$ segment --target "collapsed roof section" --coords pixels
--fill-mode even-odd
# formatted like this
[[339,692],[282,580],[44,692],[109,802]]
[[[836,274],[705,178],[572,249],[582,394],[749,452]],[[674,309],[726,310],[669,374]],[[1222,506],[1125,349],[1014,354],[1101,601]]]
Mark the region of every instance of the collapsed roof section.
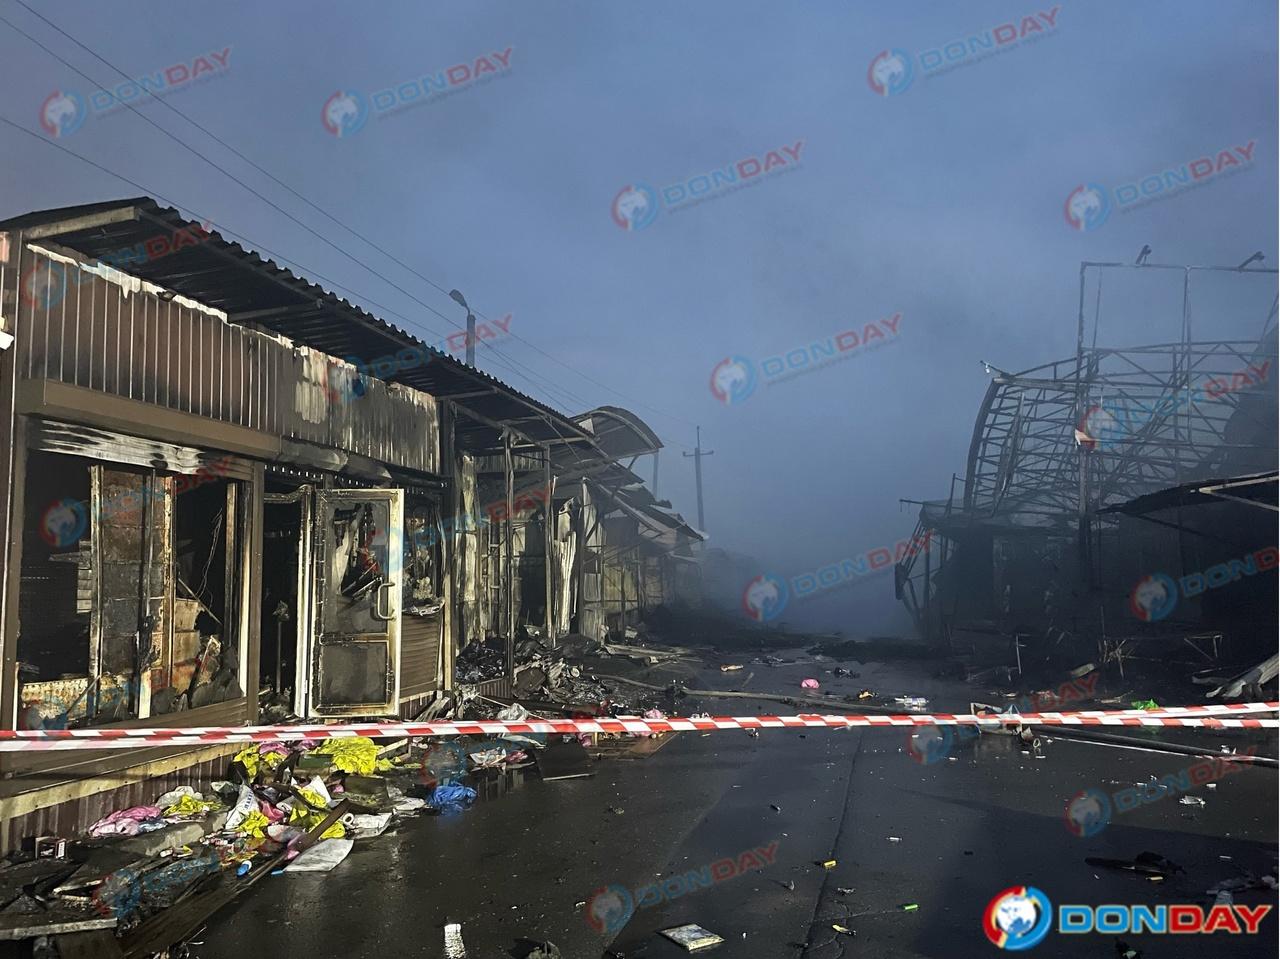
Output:
[[[1076,355],[1013,374],[986,365],[992,379],[977,413],[963,481],[956,477],[950,497],[921,505],[917,536],[931,530],[954,542],[970,536],[1029,537],[1081,536],[1098,520],[1112,521],[1116,506],[1174,487],[1213,485],[1216,479],[1273,472],[1277,461],[1277,301],[1273,300],[1257,340],[1196,340],[1192,338],[1191,279],[1207,272],[1219,283],[1248,274],[1276,274],[1276,270],[1084,263],[1081,270],[1081,296]],[[1119,348],[1097,347],[1102,274],[1123,270],[1154,271],[1146,276],[1173,275],[1181,279],[1182,335],[1178,341]],[[918,591],[920,555],[910,555],[899,563],[896,574],[897,593],[920,622],[918,598],[928,604],[929,585]],[[1097,274],[1097,305],[1086,294],[1086,277]],[[1087,345],[1085,323],[1088,310],[1093,310],[1092,345]]]
[[1092,510],[1173,485],[1230,472],[1263,470],[1275,462],[1274,410],[1267,384],[1275,372],[1275,333],[1256,343],[1224,342],[1164,344],[1125,349],[1085,349],[1078,358],[1054,362],[1017,374],[995,373],[981,407],[970,448],[964,486],[963,511],[972,522],[992,521],[992,526],[1073,526],[1083,502]]

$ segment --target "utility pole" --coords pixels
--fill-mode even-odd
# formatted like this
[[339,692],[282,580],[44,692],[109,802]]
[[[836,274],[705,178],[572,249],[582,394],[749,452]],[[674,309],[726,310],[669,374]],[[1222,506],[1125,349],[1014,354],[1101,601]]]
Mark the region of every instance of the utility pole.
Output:
[[698,425],[696,445],[693,453],[683,453],[683,457],[692,457],[695,461],[695,474],[697,497],[698,527],[700,531],[706,532],[704,513],[701,462],[702,457],[712,455],[714,451],[701,449],[700,428]]

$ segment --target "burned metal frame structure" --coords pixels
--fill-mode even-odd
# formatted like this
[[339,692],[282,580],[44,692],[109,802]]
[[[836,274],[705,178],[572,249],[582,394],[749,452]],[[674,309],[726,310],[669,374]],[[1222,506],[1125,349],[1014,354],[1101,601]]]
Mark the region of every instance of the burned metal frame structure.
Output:
[[[1067,554],[1074,554],[1073,591],[1077,596],[1100,589],[1102,539],[1114,526],[1114,516],[1100,511],[1155,491],[1190,482],[1264,471],[1275,466],[1276,300],[1272,304],[1258,340],[1204,339],[1193,304],[1194,282],[1201,274],[1276,276],[1277,270],[1100,262],[1081,264],[1076,355],[1013,374],[986,366],[992,378],[976,416],[964,477],[953,476],[949,498],[922,504],[917,535],[930,531],[942,539],[942,549],[903,558],[896,570],[896,592],[925,636],[946,641],[951,627],[966,619],[992,626],[1002,613],[1017,615],[1000,602],[1000,576],[991,569],[990,545],[1023,542],[1021,555],[1053,553],[1048,561],[1060,581]],[[1156,271],[1180,280],[1182,307],[1178,340],[1127,347],[1099,346],[1104,278],[1114,271]],[[985,569],[967,581],[969,589],[990,587],[989,603],[965,601],[955,558],[967,541],[969,562]],[[1054,619],[1052,607],[1040,619]]]

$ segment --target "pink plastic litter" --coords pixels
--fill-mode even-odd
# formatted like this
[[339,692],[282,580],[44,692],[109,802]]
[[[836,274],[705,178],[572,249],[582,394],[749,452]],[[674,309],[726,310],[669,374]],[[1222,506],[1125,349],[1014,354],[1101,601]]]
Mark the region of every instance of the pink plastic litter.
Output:
[[802,688],[811,689],[818,689],[820,684],[816,679],[810,678],[806,678],[800,684]]

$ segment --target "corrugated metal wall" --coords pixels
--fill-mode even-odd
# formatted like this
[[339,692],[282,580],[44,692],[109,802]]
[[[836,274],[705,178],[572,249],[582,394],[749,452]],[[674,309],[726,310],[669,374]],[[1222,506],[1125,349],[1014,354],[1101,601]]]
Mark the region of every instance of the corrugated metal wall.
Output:
[[[24,286],[16,297],[13,290],[3,291],[5,301],[18,300],[18,369],[25,378],[46,378],[327,447],[357,453],[379,461],[429,473],[439,473],[439,416],[434,398],[415,390],[363,377],[363,396],[351,389],[359,375],[351,364],[271,335],[230,324],[222,315],[178,298],[164,300],[148,284],[128,283],[113,271],[83,266],[64,257],[47,255],[29,247],[24,252]],[[10,286],[17,271],[9,270]]]
[[[45,835],[72,837],[84,835],[90,825],[115,810],[151,803],[166,792],[187,784],[198,790],[205,789],[211,781],[225,778],[231,757],[240,747],[231,745],[224,755],[169,773],[149,778],[142,777],[85,797],[70,800],[10,818],[5,821],[0,852],[6,853],[19,846],[23,838]],[[111,777],[118,780],[126,778],[121,774]]]

